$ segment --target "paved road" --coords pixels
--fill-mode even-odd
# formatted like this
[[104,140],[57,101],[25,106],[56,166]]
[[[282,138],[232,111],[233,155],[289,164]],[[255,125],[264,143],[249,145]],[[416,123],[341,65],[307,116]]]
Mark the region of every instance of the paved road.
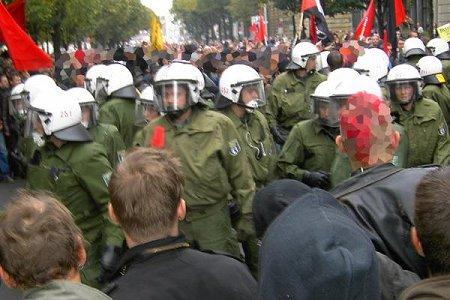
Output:
[[[18,189],[24,186],[24,181],[22,180],[17,180],[13,183],[0,183],[0,208],[1,208],[8,202]],[[14,291],[8,289],[2,284],[0,287],[0,299],[3,300],[12,300],[21,299],[20,295]]]

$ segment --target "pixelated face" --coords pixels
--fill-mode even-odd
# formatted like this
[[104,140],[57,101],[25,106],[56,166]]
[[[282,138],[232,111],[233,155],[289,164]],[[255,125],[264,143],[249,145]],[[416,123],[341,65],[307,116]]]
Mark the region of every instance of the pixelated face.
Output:
[[395,87],[395,95],[397,100],[401,103],[409,103],[412,99],[414,92],[414,88],[411,83],[403,83],[401,84],[397,84]]

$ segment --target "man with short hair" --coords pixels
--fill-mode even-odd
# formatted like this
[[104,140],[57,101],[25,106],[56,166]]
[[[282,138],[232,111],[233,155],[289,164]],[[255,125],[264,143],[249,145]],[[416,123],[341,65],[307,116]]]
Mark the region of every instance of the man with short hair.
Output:
[[110,298],[97,290],[81,283],[81,277],[79,271],[86,262],[86,253],[83,243],[82,233],[75,223],[68,209],[57,200],[48,194],[40,193],[21,192],[12,202],[7,205],[0,220],[0,276],[3,282],[9,287],[24,290],[24,299],[88,299],[97,300]]
[[183,220],[186,214],[186,203],[181,197],[183,190],[184,178],[179,161],[164,151],[147,148],[137,148],[128,154],[112,175],[109,188],[111,198],[109,213],[112,220],[121,226],[127,243],[130,248],[122,257],[116,270],[115,279],[108,287],[108,293],[115,299],[192,299],[251,299],[256,291],[256,283],[244,265],[236,259],[212,253],[205,253],[192,249],[186,239],[179,231],[179,221]]
[[416,250],[420,255],[425,257],[429,273],[429,278],[421,281],[410,287],[401,295],[400,299],[446,299],[450,298],[450,261],[449,257],[450,249],[449,221],[450,209],[450,183],[449,185],[450,170],[449,166],[445,168],[433,171],[424,176],[418,185],[416,190],[415,213],[415,227],[412,228],[411,233],[413,244]]
[[343,67],[343,63],[344,63],[342,54],[338,51],[337,50],[333,50],[328,54],[327,61],[328,64],[331,72],[335,70]]

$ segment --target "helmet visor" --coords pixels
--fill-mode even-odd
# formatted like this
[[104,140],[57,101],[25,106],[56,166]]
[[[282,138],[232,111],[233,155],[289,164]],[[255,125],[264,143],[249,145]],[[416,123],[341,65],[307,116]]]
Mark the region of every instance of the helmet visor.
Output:
[[140,126],[138,127],[143,127],[146,125],[151,121],[159,116],[158,110],[153,101],[139,99],[135,101],[135,125]]
[[42,122],[47,123],[45,122],[50,122],[50,120],[51,114],[49,113],[44,112],[40,110],[36,110],[32,108],[29,108],[27,112],[27,117],[25,123],[24,132],[24,137],[26,138],[33,137],[33,135],[44,136],[45,134],[44,124]]
[[242,87],[240,94],[239,103],[249,109],[256,109],[265,105],[266,101],[264,87],[262,80],[255,81],[244,83],[239,83]]
[[316,97],[312,96],[313,104],[312,111],[315,116],[319,119],[320,123],[326,126],[331,127],[339,127],[339,114],[341,110],[346,104],[347,97],[338,97],[328,98]]
[[90,102],[88,103],[81,103],[80,106],[82,115],[82,119],[81,122],[85,128],[89,128],[98,124],[98,106],[96,102]]
[[105,102],[108,96],[107,92],[108,88],[108,82],[110,81],[104,78],[97,78],[96,83],[96,87],[94,97],[95,95],[95,99],[99,105],[100,105]]
[[194,104],[193,99],[193,84],[187,81],[164,81],[162,82],[155,83],[154,88],[157,104],[161,112],[170,112],[181,111]]
[[400,81],[388,82],[389,92],[389,96],[391,101],[401,104],[407,104],[418,99],[419,95],[419,81],[415,80],[408,81],[404,80],[405,81]]
[[9,99],[9,115],[15,118],[25,118],[25,117],[27,113],[27,107],[29,106],[28,93],[20,93],[22,94],[12,95]]

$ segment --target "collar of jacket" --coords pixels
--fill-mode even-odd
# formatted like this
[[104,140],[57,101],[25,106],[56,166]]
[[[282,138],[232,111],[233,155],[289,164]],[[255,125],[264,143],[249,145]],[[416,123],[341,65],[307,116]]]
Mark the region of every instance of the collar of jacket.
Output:
[[339,198],[354,192],[374,183],[382,180],[391,175],[404,170],[401,168],[396,167],[391,163],[385,163],[380,165],[367,169],[357,175],[353,176],[347,180],[335,187],[330,192],[334,197]]
[[[214,131],[215,122],[211,122],[209,118],[208,110],[204,108],[196,106],[192,106],[192,114],[188,118],[186,123],[182,125],[177,125],[171,121],[166,117],[163,118],[164,122],[164,127],[168,130],[174,130],[175,134],[180,133],[184,133],[184,132],[188,133],[207,132]],[[207,113],[201,113],[205,111]]]
[[172,250],[182,248],[186,248],[191,247],[182,233],[180,235],[173,237],[170,236],[165,238],[138,245],[126,251],[120,260],[114,273],[115,274],[119,273],[124,273],[128,265],[133,261],[147,258],[148,257]]
[[[419,124],[426,121],[433,120],[436,118],[434,116],[430,114],[430,108],[431,104],[426,101],[421,97],[420,99],[415,102],[414,103],[413,110],[411,111],[410,112],[417,123]],[[396,103],[394,104],[393,102],[392,107],[392,112],[396,111],[397,112],[401,115],[405,115],[408,113],[401,109],[400,105]]]
[[[223,110],[224,115],[225,115],[232,121],[236,128],[238,128],[242,126],[244,126],[244,121],[237,116],[236,115],[231,108],[231,105]],[[247,124],[250,124],[252,121],[254,117],[254,114],[253,114],[245,113],[247,114],[243,117],[247,119]]]

